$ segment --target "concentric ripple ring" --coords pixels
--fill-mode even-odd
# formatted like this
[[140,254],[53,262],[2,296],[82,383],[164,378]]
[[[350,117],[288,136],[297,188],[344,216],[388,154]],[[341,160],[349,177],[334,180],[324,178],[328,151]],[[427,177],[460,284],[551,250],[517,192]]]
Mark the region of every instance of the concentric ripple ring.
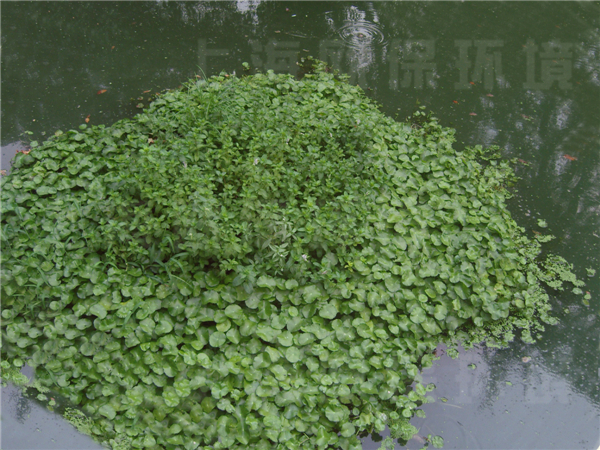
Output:
[[376,44],[381,44],[384,40],[384,36],[378,25],[371,22],[363,21],[359,21],[346,24],[339,29],[338,32],[342,39],[350,46],[356,48],[360,48]]

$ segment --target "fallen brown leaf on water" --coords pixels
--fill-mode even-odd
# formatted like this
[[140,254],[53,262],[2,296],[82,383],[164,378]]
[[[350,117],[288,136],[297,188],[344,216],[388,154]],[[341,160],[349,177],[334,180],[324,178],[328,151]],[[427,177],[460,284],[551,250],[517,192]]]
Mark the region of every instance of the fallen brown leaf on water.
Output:
[[477,114],[473,112],[469,113],[470,116],[476,116]]
[[31,149],[27,150],[17,150],[17,153],[29,154],[31,150]]
[[473,81],[469,82],[471,85],[475,85],[475,82],[471,82]]
[[102,89],[98,91],[97,94],[99,95],[104,93],[107,92],[107,89]]
[[88,123],[89,123],[90,119],[90,116],[89,113],[85,119],[85,122]]
[[533,230],[532,230],[535,235],[541,235],[541,233],[537,231]]
[[518,159],[519,162],[523,164],[529,164],[526,160],[520,159]]
[[453,103],[458,104],[459,102],[455,100],[453,100]]
[[113,46],[112,45],[111,50],[115,48],[115,46]]
[[570,161],[574,161],[578,159],[577,158],[567,154],[564,154],[563,156]]

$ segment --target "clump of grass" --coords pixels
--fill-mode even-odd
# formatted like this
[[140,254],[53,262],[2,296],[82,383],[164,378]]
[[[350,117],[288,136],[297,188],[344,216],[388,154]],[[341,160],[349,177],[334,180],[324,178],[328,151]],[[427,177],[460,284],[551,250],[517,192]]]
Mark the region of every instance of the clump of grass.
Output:
[[[60,133],[16,158],[13,172],[2,180],[2,291],[3,375],[15,378],[23,361],[36,369],[36,382],[59,392],[85,413],[67,412],[80,429],[113,448],[218,449],[361,449],[360,437],[390,427],[392,438],[405,442],[418,431],[408,422],[431,398],[426,393],[435,387],[421,385],[419,371],[431,365],[438,342],[504,346],[519,329],[522,339],[531,342],[545,323],[554,323],[542,282],[559,289],[564,281],[581,286],[564,260],[556,257],[537,262],[542,239],[529,241],[506,209],[507,187],[515,178],[509,162],[500,160],[497,149],[453,149],[454,133],[420,110],[412,119],[418,126],[393,121],[345,78],[312,61],[314,68],[300,80],[271,72],[238,78],[224,74],[159,95],[143,113],[108,127],[96,126]],[[440,437],[427,437],[435,447],[443,445]]]

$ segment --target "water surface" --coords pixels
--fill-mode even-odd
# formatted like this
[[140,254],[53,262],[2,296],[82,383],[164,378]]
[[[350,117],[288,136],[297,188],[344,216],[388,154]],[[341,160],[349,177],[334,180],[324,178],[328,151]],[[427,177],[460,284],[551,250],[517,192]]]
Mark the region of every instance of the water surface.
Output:
[[[20,142],[24,131],[41,140],[58,130],[74,129],[88,117],[90,124],[107,124],[135,114],[155,92],[176,87],[190,77],[216,74],[222,71],[242,73],[243,61],[258,69],[297,74],[297,59],[307,55],[318,57],[351,76],[388,114],[402,120],[422,105],[434,112],[443,124],[457,129],[457,149],[467,145],[499,145],[507,158],[520,158],[518,190],[508,208],[531,237],[542,217],[548,222],[548,231],[558,237],[546,247],[576,264],[576,272],[585,278],[585,267],[600,269],[600,9],[598,3],[580,2],[491,3],[301,2],[238,1],[234,2],[13,2],[2,3],[2,169],[8,170],[15,150],[27,148]],[[600,443],[599,345],[600,275],[587,281],[592,298],[588,307],[569,292],[551,292],[554,311],[561,323],[547,329],[536,344],[515,343],[503,350],[476,349],[462,354],[457,361],[444,356],[422,375],[438,387],[432,394],[440,400],[424,407],[427,419],[413,419],[422,436],[440,434],[448,449],[596,449]],[[60,419],[32,400],[2,389],[2,449],[98,448]],[[367,437],[365,450],[379,447]],[[421,448],[417,438],[408,447]]]

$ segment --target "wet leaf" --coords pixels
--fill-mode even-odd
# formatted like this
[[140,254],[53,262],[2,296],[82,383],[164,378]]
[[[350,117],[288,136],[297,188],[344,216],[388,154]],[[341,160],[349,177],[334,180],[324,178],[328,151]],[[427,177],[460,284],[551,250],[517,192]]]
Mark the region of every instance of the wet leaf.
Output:
[[114,419],[116,416],[116,412],[112,406],[108,404],[101,406],[98,412],[102,415],[106,417],[110,420]]
[[285,350],[285,356],[287,360],[291,363],[295,363],[299,361],[302,357],[302,353],[298,348],[294,347],[290,347]]

